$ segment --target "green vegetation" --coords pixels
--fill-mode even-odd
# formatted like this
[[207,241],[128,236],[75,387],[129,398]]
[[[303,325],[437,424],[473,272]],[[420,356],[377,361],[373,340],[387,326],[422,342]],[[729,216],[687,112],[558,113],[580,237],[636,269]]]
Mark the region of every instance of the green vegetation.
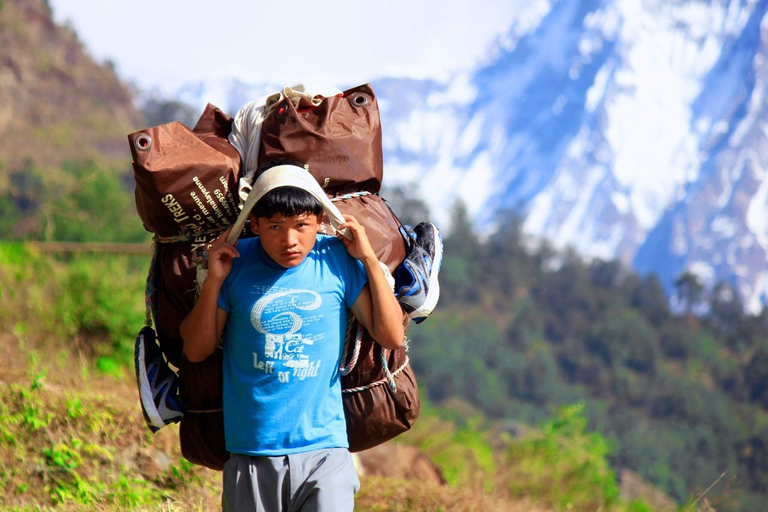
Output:
[[[135,216],[135,207],[131,198],[125,192],[125,187],[120,181],[116,172],[100,169],[91,161],[79,165],[68,163],[63,166],[63,183],[58,186],[56,192],[47,192],[52,196],[46,221],[51,224],[45,227],[52,239],[69,241],[136,242],[147,241],[148,235]],[[133,218],[133,222],[125,221]]]
[[443,410],[423,404],[421,416],[414,429],[402,437],[400,441],[417,446],[441,469],[443,476],[450,486],[464,486],[486,492],[493,492],[499,487],[498,476],[498,462],[491,443],[491,433],[483,426],[481,417],[475,413],[460,423],[450,410]]
[[41,169],[29,161],[24,168],[8,173],[7,187],[0,186],[0,238],[8,239],[19,238],[50,241],[103,242],[148,242],[151,236],[143,227],[136,213],[130,188],[115,169],[101,167],[94,160],[74,161],[64,162],[59,168]]
[[[124,399],[126,392],[135,397],[132,379],[90,376],[84,371],[78,378],[51,367],[54,382],[49,383],[45,364],[37,351],[27,351],[26,371],[13,382],[0,385],[0,492],[5,506],[12,509],[43,508],[121,510],[181,510],[217,508],[220,490],[219,473],[194,466],[179,455],[175,427],[168,427],[152,438],[146,431],[136,401]],[[618,497],[616,478],[605,457],[605,442],[598,434],[585,432],[581,406],[572,406],[538,432],[516,439],[497,433],[477,416],[461,425],[440,415],[453,416],[449,411],[426,406],[422,418],[413,431],[403,436],[403,442],[419,445],[436,462],[450,482],[447,487],[395,480],[364,477],[357,511],[409,510],[518,510],[522,511],[567,510],[601,510],[617,512],[650,510],[641,502],[626,503]],[[157,449],[170,446],[168,453]],[[66,365],[78,364],[70,358]],[[17,342],[27,336],[16,335]]]
[[462,489],[471,489],[489,496],[510,501],[525,500],[550,510],[619,511],[639,512],[653,509],[640,499],[628,502],[620,496],[616,473],[608,463],[609,444],[599,433],[588,432],[584,404],[574,404],[563,408],[539,430],[531,429],[515,438],[463,404],[457,407],[437,408],[427,405],[413,430],[402,436],[399,441],[417,446],[440,468],[449,485]]
[[613,470],[609,467],[606,457],[610,451],[607,443],[598,433],[586,433],[586,419],[583,415],[583,404],[564,407],[553,419],[546,423],[541,434],[511,445],[508,451],[508,458],[517,462],[516,472],[509,481],[514,493],[526,493],[530,487],[535,487],[537,495],[546,496],[559,510],[575,508],[599,510],[614,507],[619,499],[619,490]]
[[66,399],[52,387],[46,385],[45,372],[39,370],[40,362],[36,352],[31,352],[27,376],[13,383],[0,385],[0,492],[3,497],[3,505],[10,508],[60,506],[71,509],[98,508],[120,509],[157,508],[163,503],[169,511],[176,497],[174,493],[182,481],[184,486],[198,485],[200,490],[210,494],[200,477],[202,470],[193,468],[176,454],[178,463],[153,463],[152,441],[144,432],[133,410],[115,399],[120,395],[108,392],[115,384],[101,379],[88,379],[95,389],[104,389],[104,394],[69,387]]
[[[8,326],[8,332],[25,332],[34,324],[37,337],[62,341],[52,343],[76,348],[99,363],[100,367],[122,371],[122,366],[131,364],[134,338],[144,321],[143,291],[148,257],[117,255],[110,256],[87,254],[56,256],[42,253],[24,244],[15,242],[1,242],[0,247],[0,326]],[[119,366],[109,363],[118,360]]]
[[[585,262],[571,252],[557,253],[544,243],[535,248],[523,235],[519,221],[513,217],[501,218],[499,232],[482,241],[471,226],[461,205],[454,211],[453,228],[445,239],[440,306],[428,321],[409,330],[413,348],[411,356],[422,393],[438,403],[453,397],[465,400],[493,419],[539,424],[569,404],[583,402],[589,428],[600,432],[615,449],[606,455],[614,467],[632,469],[682,502],[711,485],[725,471],[727,477],[708,493],[717,499],[717,510],[749,510],[768,487],[768,413],[768,311],[758,316],[746,316],[735,292],[724,282],[709,294],[688,274],[678,279],[679,316],[670,311],[666,294],[655,276],[641,277],[615,262]],[[546,457],[546,444],[543,440],[535,450],[537,460]],[[590,449],[599,454],[603,449],[595,443]]]

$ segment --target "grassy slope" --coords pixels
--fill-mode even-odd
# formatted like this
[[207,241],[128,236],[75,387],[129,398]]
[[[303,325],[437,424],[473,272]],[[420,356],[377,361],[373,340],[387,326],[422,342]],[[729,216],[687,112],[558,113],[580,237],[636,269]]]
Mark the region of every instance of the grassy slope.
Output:
[[108,376],[91,371],[92,365],[75,351],[50,347],[41,351],[31,349],[25,335],[12,332],[1,337],[5,359],[13,363],[0,370],[0,436],[0,490],[5,506],[22,510],[56,505],[62,509],[100,508],[106,510],[134,509],[175,510],[216,509],[219,489],[218,473],[201,468],[193,467],[180,457],[177,440],[177,428],[170,427],[153,436],[145,428],[136,400],[137,394],[133,381],[125,375]]
[[[170,510],[216,509],[219,503],[220,473],[188,464],[180,455],[177,426],[169,426],[153,436],[144,426],[127,349],[129,323],[141,326],[142,258],[67,257],[65,262],[20,244],[1,243],[0,252],[0,386],[0,507],[16,510],[35,510],[39,508],[123,510],[127,509]],[[357,510],[548,510],[532,507],[523,500],[511,502],[476,493],[473,488],[438,486],[376,477],[362,478],[363,488],[358,497]]]
[[[153,435],[145,428],[138,404],[134,380],[127,370],[108,376],[94,370],[91,363],[76,350],[48,346],[42,350],[34,349],[29,335],[17,332],[0,335],[2,358],[9,363],[0,369],[0,493],[4,506],[14,510],[29,510],[52,507],[63,510],[78,510],[84,507],[105,510],[145,509],[150,510],[215,510],[219,505],[220,473],[189,464],[181,456],[178,444],[178,427],[170,426]],[[362,489],[357,498],[357,510],[384,511],[391,510],[543,511],[551,509],[524,498],[512,500],[480,492],[468,486],[446,486],[372,476],[361,478]]]
[[[144,269],[148,257],[89,255],[55,257],[23,244],[0,242],[0,359],[5,363],[0,366],[0,503],[14,510],[35,510],[41,508],[120,510],[182,510],[217,509],[219,501],[220,473],[190,465],[179,453],[177,427],[171,426],[153,436],[144,428],[131,364],[132,338],[142,323]],[[652,511],[642,502],[629,503],[620,496],[615,474],[606,463],[607,446],[601,437],[584,431],[585,421],[576,405],[541,430],[513,439],[469,413],[458,423],[440,417],[441,412],[426,405],[417,426],[398,440],[418,447],[441,469],[448,486],[364,475],[357,501],[357,511],[412,510],[507,510],[514,511],[575,510]]]

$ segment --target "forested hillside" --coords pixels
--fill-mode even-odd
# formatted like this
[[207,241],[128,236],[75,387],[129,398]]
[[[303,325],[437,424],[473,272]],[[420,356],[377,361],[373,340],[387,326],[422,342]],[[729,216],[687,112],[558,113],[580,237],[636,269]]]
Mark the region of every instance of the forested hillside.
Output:
[[512,216],[502,220],[498,233],[481,240],[469,224],[464,207],[458,206],[453,213],[452,227],[445,241],[445,256],[441,273],[441,299],[438,311],[423,324],[410,330],[412,357],[422,391],[434,401],[460,398],[492,418],[507,421],[510,431],[516,431],[512,420],[537,423],[563,404],[585,401],[590,427],[605,434],[615,448],[610,458],[616,468],[632,468],[679,500],[707,487],[726,471],[726,475],[713,492],[722,496],[722,510],[760,511],[768,485],[768,312],[747,317],[730,285],[722,283],[706,297],[694,276],[684,274],[678,281],[678,296],[687,313],[677,317],[670,312],[668,300],[655,276],[641,277],[612,261],[585,262],[574,253],[555,252],[544,242],[534,246],[522,233],[520,222]]
[[[116,219],[130,214],[131,198],[124,193],[130,190],[130,156],[126,140],[126,134],[142,127],[143,117],[133,105],[130,92],[108,64],[97,64],[91,59],[72,29],[55,25],[47,3],[41,0],[1,0],[0,5],[0,166],[0,238],[79,239],[76,224],[100,223],[108,231]],[[100,214],[90,219],[77,207],[78,201],[100,201]],[[106,232],[104,240],[109,240],[114,236]],[[88,198],[96,190],[103,191]],[[90,209],[97,210],[95,203]]]

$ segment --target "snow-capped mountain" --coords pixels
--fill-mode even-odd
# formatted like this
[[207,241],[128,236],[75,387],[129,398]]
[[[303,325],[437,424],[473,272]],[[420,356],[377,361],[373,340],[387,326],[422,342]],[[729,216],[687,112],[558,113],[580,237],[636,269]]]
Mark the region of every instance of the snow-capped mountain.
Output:
[[[372,82],[382,109],[386,179],[391,183],[408,183],[422,192],[438,225],[447,226],[448,213],[457,197],[463,200],[481,229],[492,229],[496,211],[511,208],[524,214],[527,232],[547,238],[559,246],[571,245],[589,257],[616,258],[644,272],[657,272],[668,287],[685,268],[696,272],[709,287],[722,280],[738,287],[749,310],[756,311],[768,300],[768,110],[765,97],[768,90],[768,0],[677,1],[661,0],[555,0],[531,2],[478,67],[458,75],[448,82],[386,78]],[[237,84],[238,95],[229,95],[227,107],[234,110],[250,99],[248,86]]]
[[[508,207],[525,213],[527,230],[591,256],[618,258],[644,272],[657,272],[670,290],[675,278],[686,269],[696,272],[708,286],[722,280],[736,285],[749,309],[756,312],[767,301],[768,197],[765,91],[766,1],[686,2],[611,0],[554,1],[535,29],[524,35],[511,33],[501,40],[492,62],[441,87],[435,87],[397,114],[384,110],[385,143],[390,173],[418,184],[442,221],[454,198],[462,197],[480,226],[491,227],[495,211]],[[389,104],[397,97],[395,84],[388,84],[383,95]]]

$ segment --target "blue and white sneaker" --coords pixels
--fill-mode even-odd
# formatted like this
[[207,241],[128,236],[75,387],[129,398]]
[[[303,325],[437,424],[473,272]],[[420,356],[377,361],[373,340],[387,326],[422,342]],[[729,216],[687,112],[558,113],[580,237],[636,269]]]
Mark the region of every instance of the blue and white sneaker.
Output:
[[434,309],[439,299],[439,288],[438,275],[442,260],[443,245],[441,235],[436,226],[429,222],[422,222],[412,229],[406,225],[400,228],[406,242],[406,259],[395,269],[395,293],[402,307],[416,323],[420,323],[426,319]]
[[178,397],[179,389],[178,376],[168,365],[155,339],[155,331],[149,326],[145,326],[140,332],[136,339],[134,355],[136,376],[139,389],[140,400],[146,424],[153,433],[166,425],[180,421],[184,416],[180,401]]

